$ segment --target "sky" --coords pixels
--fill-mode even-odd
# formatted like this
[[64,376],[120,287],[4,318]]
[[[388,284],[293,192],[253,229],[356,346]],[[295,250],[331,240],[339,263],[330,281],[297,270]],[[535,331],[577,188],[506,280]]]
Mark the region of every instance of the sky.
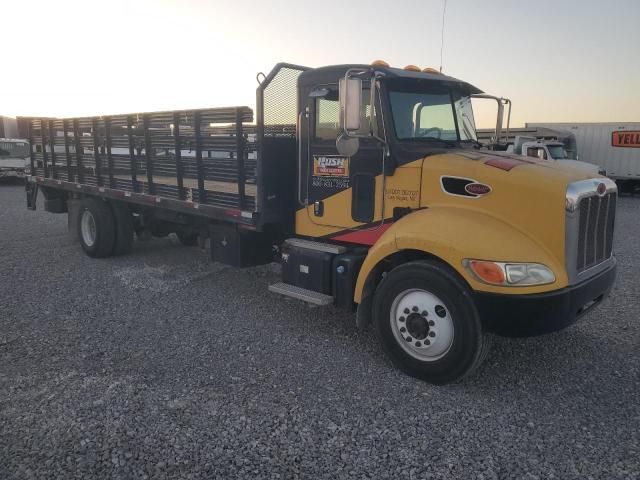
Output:
[[[395,66],[414,65],[440,67],[443,0],[300,0],[294,1],[196,0],[3,0],[0,19],[5,71],[0,77],[0,115],[76,116],[241,105],[255,106],[256,72],[268,72],[275,63],[283,61],[314,67],[344,63],[367,63],[380,58]],[[443,72],[475,85],[488,93],[509,98],[513,101],[512,127],[529,122],[609,122],[640,121],[640,0],[621,0],[611,3],[600,0],[447,0],[444,29]],[[479,127],[489,127],[495,124],[495,107],[487,103],[475,106]]]

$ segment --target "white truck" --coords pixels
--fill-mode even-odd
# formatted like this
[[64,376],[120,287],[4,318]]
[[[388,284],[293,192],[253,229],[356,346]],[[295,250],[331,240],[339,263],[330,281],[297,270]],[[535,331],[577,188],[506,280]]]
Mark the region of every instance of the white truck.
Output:
[[30,154],[29,144],[27,140],[20,139],[0,138],[0,179],[8,177],[24,178],[26,167]]
[[477,94],[472,96],[475,101],[484,100],[495,101],[497,106],[496,123],[495,129],[476,129],[477,139],[486,148],[496,151],[505,151],[512,154],[521,155],[559,162],[564,166],[585,171],[594,174],[606,175],[606,169],[601,167],[595,162],[588,163],[578,160],[575,151],[575,137],[571,132],[558,131],[545,125],[530,127],[528,123],[525,128],[510,128],[510,122],[512,103],[510,99],[486,94]]
[[538,138],[530,136],[516,136],[514,142],[507,147],[507,152],[558,162],[565,166],[582,170],[595,174],[606,175],[607,173],[605,169],[595,164],[585,162],[570,158],[565,148],[564,143],[558,140],[550,140]]
[[576,150],[576,158],[584,162],[602,166],[607,171],[607,176],[615,180],[621,191],[631,192],[640,185],[640,122],[621,122],[617,123],[527,123],[526,128],[540,128],[551,129],[571,135],[575,138]]

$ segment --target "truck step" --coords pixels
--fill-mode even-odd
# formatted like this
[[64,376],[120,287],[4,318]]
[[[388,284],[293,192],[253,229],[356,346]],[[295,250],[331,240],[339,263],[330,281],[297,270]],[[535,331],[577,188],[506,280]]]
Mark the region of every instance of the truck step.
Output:
[[290,238],[285,241],[286,244],[290,246],[334,254],[341,254],[347,251],[346,247],[340,245],[336,245],[325,243],[302,239],[296,238]]
[[269,291],[317,305],[322,306],[328,305],[333,303],[333,297],[329,295],[324,294],[292,285],[281,282],[268,286]]

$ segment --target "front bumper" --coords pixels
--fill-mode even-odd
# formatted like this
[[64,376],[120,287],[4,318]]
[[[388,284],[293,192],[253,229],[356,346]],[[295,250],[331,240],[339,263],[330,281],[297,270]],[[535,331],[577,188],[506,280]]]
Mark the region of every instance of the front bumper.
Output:
[[609,293],[614,283],[616,274],[616,263],[614,259],[610,267],[579,284],[550,292],[540,294],[520,295],[510,295],[474,292],[474,298],[476,306],[487,330],[500,335],[515,337],[533,336],[556,331],[564,328],[578,320],[581,316],[601,302]]
[[10,177],[15,178],[24,178],[25,176],[25,171],[20,169],[0,169],[0,178]]

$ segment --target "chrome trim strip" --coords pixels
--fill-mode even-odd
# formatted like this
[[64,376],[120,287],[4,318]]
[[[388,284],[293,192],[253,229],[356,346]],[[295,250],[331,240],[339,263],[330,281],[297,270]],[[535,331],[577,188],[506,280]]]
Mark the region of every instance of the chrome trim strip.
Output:
[[[594,255],[593,259],[594,263],[597,261],[598,255],[598,228],[600,219],[600,215],[601,211],[602,201],[599,201],[598,204],[597,211],[595,219],[594,240]],[[604,231],[606,232],[606,224],[604,227]]]
[[346,247],[341,245],[337,245],[308,240],[299,238],[289,238],[291,239],[286,239],[284,243],[290,246],[295,247],[334,254],[341,254],[347,251]]
[[602,247],[603,255],[607,250],[607,245],[608,221],[609,211],[611,207],[611,196],[608,196],[607,198],[604,223],[605,227],[605,228],[603,232],[603,249]]
[[[584,236],[583,255],[583,265],[586,266],[587,264],[587,250],[589,238],[588,239],[588,234],[590,223],[590,219],[592,204],[591,197],[589,199],[586,216],[585,228],[583,238]],[[579,232],[578,237],[579,238],[581,232]],[[595,228],[594,231],[595,233]]]
[[[572,212],[576,211],[581,199],[588,196],[603,196],[612,192],[617,192],[617,187],[614,181],[606,177],[602,177],[573,182],[568,185],[566,193],[566,207],[567,211]],[[597,188],[600,183],[605,184],[606,190],[602,195],[598,195]]]

